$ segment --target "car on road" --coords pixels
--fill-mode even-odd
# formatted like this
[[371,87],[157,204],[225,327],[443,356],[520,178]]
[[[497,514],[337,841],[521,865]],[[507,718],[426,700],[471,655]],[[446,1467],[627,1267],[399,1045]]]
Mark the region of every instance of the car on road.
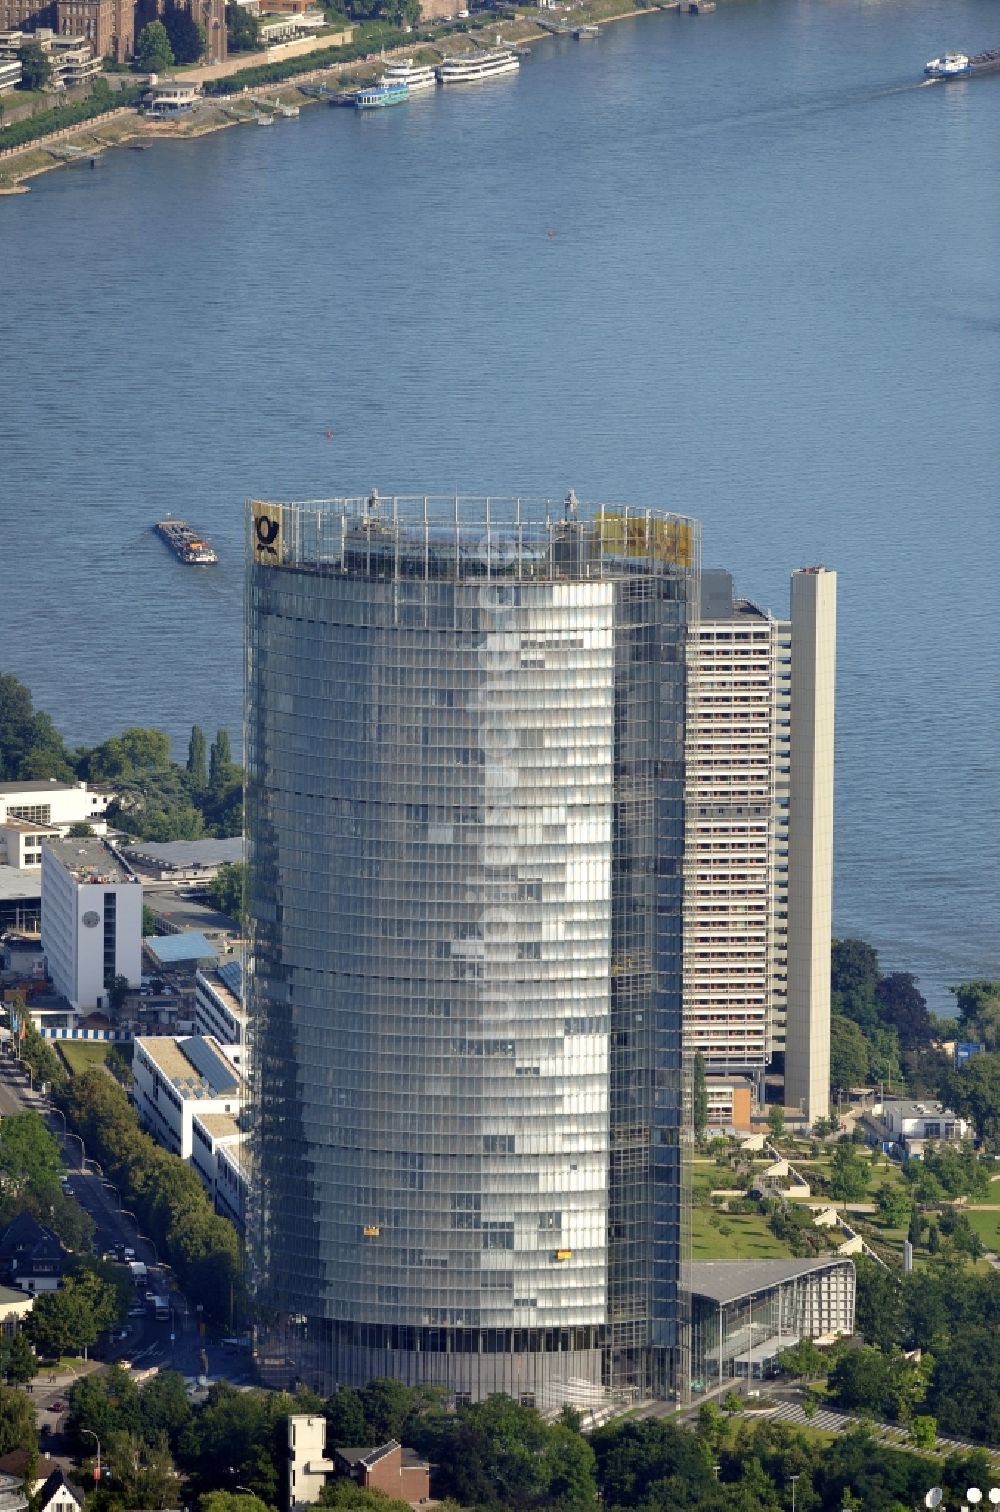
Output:
[[61,1399],[57,1399],[48,1404],[48,1410],[56,1413],[64,1411],[66,1406],[65,1402]]

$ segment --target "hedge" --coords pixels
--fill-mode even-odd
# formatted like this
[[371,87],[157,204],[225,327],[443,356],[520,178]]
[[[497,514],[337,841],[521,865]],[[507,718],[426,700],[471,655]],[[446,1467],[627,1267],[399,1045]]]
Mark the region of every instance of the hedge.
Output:
[[112,95],[104,94],[90,97],[86,100],[49,109],[0,129],[0,150],[18,147],[61,130],[107,114],[124,106],[137,105],[147,86],[144,84],[133,84]]

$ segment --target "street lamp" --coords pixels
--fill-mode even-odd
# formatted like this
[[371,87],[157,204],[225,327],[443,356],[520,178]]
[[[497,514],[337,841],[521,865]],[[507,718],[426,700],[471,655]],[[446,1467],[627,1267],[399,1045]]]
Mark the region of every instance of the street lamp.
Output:
[[81,1435],[94,1437],[97,1447],[96,1466],[94,1474],[95,1483],[100,1481],[101,1473],[101,1447],[99,1438],[97,1434],[91,1430],[80,1428]]
[[48,1112],[59,1116],[62,1120],[62,1135],[64,1143],[70,1138],[76,1139],[80,1147],[80,1162],[81,1170],[85,1169],[87,1158],[83,1138],[73,1131],[69,1131],[65,1114],[59,1107],[50,1104]]
[[791,1485],[792,1503],[791,1512],[795,1512],[795,1493],[796,1482],[800,1475],[796,1474],[789,1477]]

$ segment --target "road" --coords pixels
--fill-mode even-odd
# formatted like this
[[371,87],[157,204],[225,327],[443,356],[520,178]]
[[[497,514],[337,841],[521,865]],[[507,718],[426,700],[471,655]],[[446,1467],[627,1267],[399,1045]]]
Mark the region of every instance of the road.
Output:
[[[207,1362],[209,1380],[224,1378],[236,1384],[252,1384],[255,1378],[249,1351],[232,1351],[202,1339],[197,1314],[175,1283],[170,1267],[160,1262],[152,1241],[140,1235],[133,1219],[122,1208],[115,1187],[106,1180],[98,1162],[85,1158],[79,1138],[71,1133],[62,1142],[68,1190],[93,1219],[96,1227],[94,1247],[98,1254],[115,1253],[128,1246],[147,1265],[148,1278],[137,1291],[134,1306],[144,1305],[142,1315],[129,1316],[113,1337],[102,1339],[96,1348],[97,1363],[89,1362],[92,1369],[113,1361],[127,1361],[138,1369],[155,1367],[176,1369],[193,1381],[204,1374]],[[29,1085],[26,1072],[6,1053],[0,1056],[0,1116],[8,1116],[33,1109],[43,1114],[55,1136],[63,1133],[63,1119]],[[33,1394],[40,1428],[55,1434],[63,1411],[51,1411],[51,1402],[63,1402],[76,1374],[85,1373],[85,1366],[78,1371],[49,1380],[36,1378]],[[147,1303],[147,1292],[168,1296],[171,1316],[157,1321]]]

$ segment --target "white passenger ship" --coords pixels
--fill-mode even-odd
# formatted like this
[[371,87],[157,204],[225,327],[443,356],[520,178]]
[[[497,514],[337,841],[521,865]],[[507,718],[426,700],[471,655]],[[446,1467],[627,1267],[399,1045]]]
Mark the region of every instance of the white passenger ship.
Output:
[[441,84],[470,83],[516,72],[520,64],[520,60],[516,53],[508,49],[496,49],[492,51],[446,58],[438,67],[437,74]]
[[437,78],[433,67],[414,64],[411,59],[391,62],[387,67],[381,81],[383,85],[391,85],[406,84],[411,95],[417,92],[436,88]]

